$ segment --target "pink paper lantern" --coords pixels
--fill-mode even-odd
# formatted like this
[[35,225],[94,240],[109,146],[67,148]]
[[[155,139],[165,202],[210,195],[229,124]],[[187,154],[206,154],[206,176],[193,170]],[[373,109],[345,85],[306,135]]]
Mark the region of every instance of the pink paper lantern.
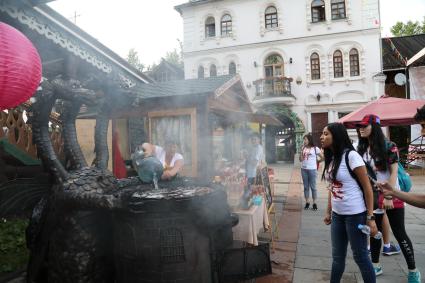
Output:
[[29,99],[35,92],[41,80],[42,67],[40,57],[36,49],[27,37],[14,28],[4,23],[0,22],[0,109],[7,109],[15,107]]

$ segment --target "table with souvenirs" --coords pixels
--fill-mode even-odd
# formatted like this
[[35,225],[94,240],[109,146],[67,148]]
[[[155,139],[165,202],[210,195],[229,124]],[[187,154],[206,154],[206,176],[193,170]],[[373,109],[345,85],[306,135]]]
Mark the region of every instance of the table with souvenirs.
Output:
[[226,187],[228,203],[233,213],[239,216],[239,223],[233,227],[233,239],[240,240],[253,245],[258,245],[258,233],[263,230],[268,230],[270,225],[268,209],[272,203],[272,196],[270,188],[269,176],[268,175],[269,171],[267,167],[262,168],[258,170],[254,185],[248,190],[244,167],[237,164],[233,164],[222,167],[216,178]]

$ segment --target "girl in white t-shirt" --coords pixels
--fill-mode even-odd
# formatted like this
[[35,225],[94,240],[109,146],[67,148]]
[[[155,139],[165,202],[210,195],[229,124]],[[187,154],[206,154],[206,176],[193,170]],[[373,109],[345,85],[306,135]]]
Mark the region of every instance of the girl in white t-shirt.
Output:
[[303,144],[299,158],[301,163],[301,172],[304,188],[305,205],[304,209],[309,209],[310,204],[309,195],[311,189],[313,204],[312,209],[317,211],[317,206],[316,201],[317,197],[316,180],[318,167],[317,165],[323,158],[320,149],[313,144],[313,138],[310,132],[303,137]]
[[[370,114],[364,117],[361,122],[357,124],[359,139],[359,144],[358,148],[365,161],[368,162],[375,171],[378,182],[387,182],[396,189],[399,189],[398,178],[398,168],[399,156],[396,144],[386,139],[382,131],[380,124],[380,117]],[[384,212],[388,217],[389,223],[392,229],[393,233],[399,244],[406,261],[409,272],[408,275],[408,282],[417,283],[421,282],[421,275],[416,266],[414,254],[414,248],[405,228],[405,207],[404,202],[399,199],[388,196],[384,197],[381,193],[378,199],[379,209],[374,210],[378,229],[383,230]],[[371,258],[377,275],[383,274],[383,270],[379,261],[381,250],[381,240],[371,239]]]
[[[372,283],[376,282],[375,272],[368,254],[367,245],[367,235],[357,228],[358,224],[367,225],[371,228],[371,235],[374,236],[377,232],[373,214],[373,195],[371,186],[367,176],[366,168],[362,158],[354,149],[344,126],[338,123],[331,123],[325,127],[320,138],[322,147],[324,151],[325,164],[322,179],[324,179],[329,183],[328,204],[324,220],[326,225],[331,224],[332,262],[331,278],[330,282],[340,282],[345,268],[345,264],[348,242],[349,242],[353,253],[353,257],[360,270],[365,283]],[[354,179],[347,166],[350,166]]]

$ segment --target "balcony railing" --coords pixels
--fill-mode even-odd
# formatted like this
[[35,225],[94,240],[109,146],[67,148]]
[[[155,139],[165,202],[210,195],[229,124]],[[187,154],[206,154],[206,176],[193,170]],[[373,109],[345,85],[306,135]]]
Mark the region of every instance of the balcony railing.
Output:
[[291,83],[293,80],[292,78],[282,77],[268,77],[266,78],[260,79],[253,82],[256,88],[256,95],[255,99],[267,98],[276,97],[288,97],[295,98],[291,92]]

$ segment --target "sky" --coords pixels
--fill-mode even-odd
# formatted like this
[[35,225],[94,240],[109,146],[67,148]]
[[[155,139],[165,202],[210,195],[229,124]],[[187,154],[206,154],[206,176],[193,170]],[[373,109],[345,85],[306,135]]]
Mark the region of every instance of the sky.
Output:
[[[118,1],[108,0],[57,0],[48,4],[54,9],[84,30],[125,59],[131,47],[137,51],[141,62],[147,66],[158,62],[168,51],[172,51],[179,46],[177,39],[183,40],[183,23],[180,15],[173,7],[189,1],[187,0],[122,0]],[[425,14],[425,0],[380,0],[382,36],[391,36],[390,27],[398,21],[406,22],[410,20],[415,21],[422,21]]]

